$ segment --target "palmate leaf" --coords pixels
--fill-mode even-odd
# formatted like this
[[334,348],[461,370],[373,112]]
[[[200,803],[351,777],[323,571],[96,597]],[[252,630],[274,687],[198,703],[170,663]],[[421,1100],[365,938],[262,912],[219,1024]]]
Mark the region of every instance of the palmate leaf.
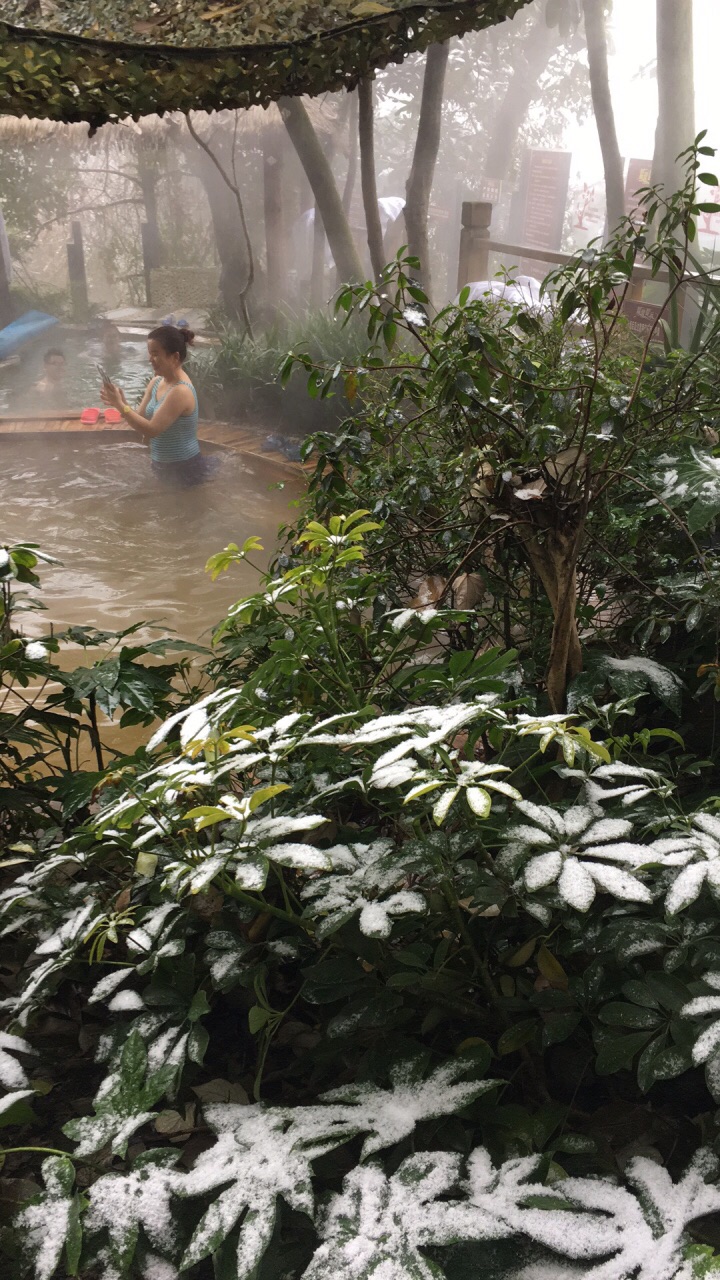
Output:
[[243,1280],[251,1275],[267,1247],[273,1231],[278,1197],[282,1197],[294,1210],[313,1216],[312,1159],[351,1137],[357,1130],[337,1116],[333,1108],[308,1108],[264,1110],[260,1107],[216,1104],[204,1108],[205,1119],[218,1136],[216,1145],[199,1156],[192,1170],[177,1186],[182,1197],[196,1197],[219,1189],[219,1194],[203,1215],[187,1247],[182,1264],[183,1271],[215,1253],[242,1218],[237,1249],[237,1280]]
[[161,1066],[149,1075],[147,1070],[148,1058],[146,1047],[138,1031],[133,1031],[126,1040],[120,1057],[118,1069],[104,1080],[94,1100],[95,1115],[68,1122],[62,1131],[78,1143],[76,1154],[82,1156],[91,1155],[110,1143],[112,1154],[124,1157],[130,1137],[154,1116],[150,1108],[160,1099],[176,1078],[180,1049],[184,1058],[184,1038]]
[[82,1231],[80,1223],[81,1197],[74,1189],[75,1173],[71,1159],[52,1155],[43,1162],[42,1169],[45,1190],[31,1200],[21,1211],[14,1221],[22,1257],[34,1267],[34,1280],[49,1280],[56,1272],[65,1250],[67,1275],[76,1275],[82,1240]]
[[389,1180],[380,1168],[372,1164],[355,1168],[345,1180],[342,1194],[334,1196],[320,1230],[323,1240],[302,1280],[401,1280],[441,1280],[445,1272],[420,1252],[421,1246],[449,1244],[463,1236],[458,1219],[464,1210],[438,1198],[453,1190],[459,1180],[460,1157],[445,1151],[412,1155]]
[[442,1064],[426,1079],[422,1079],[422,1061],[408,1061],[396,1065],[390,1072],[392,1088],[387,1090],[363,1083],[349,1085],[326,1093],[322,1099],[328,1102],[350,1104],[342,1114],[360,1130],[369,1131],[362,1150],[364,1158],[398,1142],[412,1133],[418,1122],[457,1112],[500,1083],[494,1080],[469,1081],[460,1079],[467,1071],[467,1064],[456,1059]]
[[141,1153],[135,1161],[131,1172],[127,1174],[110,1173],[100,1177],[93,1185],[90,1209],[85,1222],[87,1232],[103,1232],[107,1238],[106,1251],[110,1261],[123,1275],[127,1274],[135,1254],[141,1227],[152,1245],[164,1251],[172,1250],[176,1234],[170,1204],[173,1181],[172,1167],[177,1163],[180,1152],[172,1149],[156,1149]]
[[311,879],[302,892],[303,898],[313,904],[305,910],[320,918],[317,930],[319,938],[328,936],[357,914],[361,932],[371,937],[390,937],[394,917],[408,914],[423,913],[426,909],[425,899],[420,892],[404,888],[410,868],[401,846],[396,846],[390,839],[380,839],[367,844],[337,845],[324,852],[332,873]]

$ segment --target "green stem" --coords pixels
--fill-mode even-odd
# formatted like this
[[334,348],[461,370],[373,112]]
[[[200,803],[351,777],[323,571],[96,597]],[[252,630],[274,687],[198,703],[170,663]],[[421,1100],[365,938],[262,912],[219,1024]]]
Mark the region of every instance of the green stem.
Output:
[[19,1153],[39,1153],[45,1155],[55,1155],[66,1158],[79,1163],[85,1163],[82,1158],[74,1155],[68,1152],[53,1148],[48,1148],[32,1146],[19,1146],[21,1147],[7,1148],[0,1149],[0,1156],[4,1156]]
[[253,907],[259,912],[265,912],[303,929],[309,933],[313,932],[312,926],[293,913],[274,906],[247,893],[241,889],[232,881],[226,879],[222,881],[224,891],[233,897]]

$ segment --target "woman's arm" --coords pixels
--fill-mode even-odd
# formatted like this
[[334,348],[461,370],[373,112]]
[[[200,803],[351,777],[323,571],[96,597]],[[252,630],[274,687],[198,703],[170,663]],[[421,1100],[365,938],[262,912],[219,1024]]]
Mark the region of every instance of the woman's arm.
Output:
[[194,407],[194,397],[188,385],[184,383],[167,392],[162,402],[156,410],[151,420],[144,417],[144,410],[151,394],[152,384],[148,388],[138,410],[134,410],[124,403],[120,391],[114,386],[103,388],[102,397],[105,402],[113,405],[119,409],[129,426],[147,440],[155,438],[172,426],[179,417],[191,412]]

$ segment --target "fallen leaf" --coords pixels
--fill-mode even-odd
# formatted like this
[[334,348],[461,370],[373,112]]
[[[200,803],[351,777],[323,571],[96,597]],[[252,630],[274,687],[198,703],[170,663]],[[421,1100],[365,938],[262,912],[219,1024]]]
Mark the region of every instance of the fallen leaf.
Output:
[[235,1103],[243,1105],[250,1103],[246,1090],[239,1084],[218,1078],[201,1085],[193,1087],[193,1091],[203,1104],[220,1103]]
[[196,1118],[196,1104],[191,1102],[186,1104],[184,1116],[177,1111],[170,1109],[160,1112],[155,1119],[154,1128],[158,1134],[171,1138],[186,1136],[194,1131]]
[[366,17],[383,14],[391,12],[390,9],[374,0],[362,0],[362,2],[353,8],[351,12],[358,17]]

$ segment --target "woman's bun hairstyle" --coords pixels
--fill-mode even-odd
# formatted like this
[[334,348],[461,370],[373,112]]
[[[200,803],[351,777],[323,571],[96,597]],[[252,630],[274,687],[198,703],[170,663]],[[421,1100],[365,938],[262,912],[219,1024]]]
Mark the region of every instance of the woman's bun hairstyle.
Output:
[[158,343],[167,354],[178,354],[182,364],[187,357],[187,348],[194,342],[195,334],[189,327],[183,325],[179,327],[168,324],[162,324],[148,333],[148,340],[152,339]]

